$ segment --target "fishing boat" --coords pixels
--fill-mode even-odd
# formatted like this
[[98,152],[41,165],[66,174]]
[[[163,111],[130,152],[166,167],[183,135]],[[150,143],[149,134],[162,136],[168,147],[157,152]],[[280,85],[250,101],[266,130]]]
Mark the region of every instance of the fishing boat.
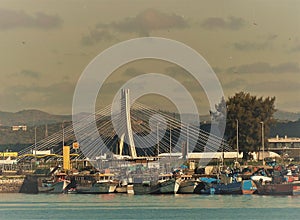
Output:
[[161,174],[159,177],[158,183],[156,186],[157,190],[152,193],[154,194],[176,194],[179,188],[180,182],[180,178],[175,178],[173,174]]
[[287,171],[287,175],[285,175],[286,171],[286,170],[275,169],[273,173],[271,181],[265,181],[264,179],[260,179],[256,181],[257,189],[258,194],[263,195],[299,195],[300,193],[300,181],[294,181],[294,178],[290,178],[292,177]]
[[151,194],[176,194],[179,188],[180,183],[180,179],[173,176],[173,174],[160,174],[158,180],[154,182],[155,181],[144,181],[137,183],[135,182],[133,185],[134,194],[136,195]]
[[200,178],[200,180],[204,183],[204,187],[203,188],[200,192],[202,194],[219,194],[223,195],[230,194],[252,194],[256,192],[257,188],[254,181],[250,180],[245,180],[229,182],[222,182],[218,179],[212,178]]
[[111,193],[115,192],[118,183],[119,182],[114,179],[114,174],[107,173],[105,174],[100,174],[98,173],[94,175],[93,174],[92,178],[83,178],[86,180],[88,179],[88,181],[85,181],[85,184],[82,184],[78,183],[77,188],[77,193],[82,194],[100,194]]
[[70,179],[69,181],[67,174],[65,173],[58,173],[54,174],[50,177],[46,178],[38,177],[37,181],[38,187],[38,193],[66,193],[70,190],[71,190],[73,183]]
[[143,182],[134,182],[133,185],[133,194],[136,195],[140,195],[151,194],[152,192],[154,183],[151,183],[153,182],[146,180],[141,181]]
[[200,182],[200,180],[199,179],[195,179],[192,175],[182,174],[180,177],[181,181],[180,182],[179,188],[177,193],[180,194],[190,194],[195,193],[195,190],[198,185]]
[[233,182],[235,183],[223,184],[225,183],[220,183],[216,184],[209,188],[209,191],[206,192],[209,192],[205,194],[222,194],[220,195],[229,194],[242,194],[242,191],[241,182]]
[[61,181],[52,183],[48,182],[43,183],[42,186],[38,186],[38,192],[41,193],[62,193],[66,192],[67,188],[67,187],[70,182],[69,180],[63,180]]
[[293,195],[293,184],[285,183],[276,184],[272,183],[267,184],[263,184],[263,182],[257,182],[257,191],[259,195]]

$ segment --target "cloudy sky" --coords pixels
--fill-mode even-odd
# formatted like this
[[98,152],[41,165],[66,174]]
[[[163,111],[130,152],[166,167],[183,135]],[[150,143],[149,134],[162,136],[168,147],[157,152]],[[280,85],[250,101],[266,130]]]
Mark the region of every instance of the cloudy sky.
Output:
[[[49,0],[0,0],[0,100],[0,111],[18,111],[26,109],[37,109],[56,114],[70,114],[72,110],[72,98],[77,81],[85,68],[95,56],[116,43],[134,38],[151,36],[169,38],[183,43],[191,47],[203,56],[214,70],[220,81],[226,97],[231,96],[238,92],[243,91],[260,96],[276,96],[276,107],[281,110],[300,112],[300,0],[248,0],[243,1],[237,0],[202,1],[194,0],[154,0],[150,1],[142,0],[61,0],[57,1]],[[134,62],[123,66],[114,72],[100,91],[99,101],[103,106],[109,104],[119,87],[131,78],[140,74],[151,72],[158,72],[173,77],[187,87],[196,101],[200,114],[208,114],[207,99],[197,83],[182,69],[170,63],[149,60],[141,62]],[[150,103],[153,98],[146,96],[144,101]]]

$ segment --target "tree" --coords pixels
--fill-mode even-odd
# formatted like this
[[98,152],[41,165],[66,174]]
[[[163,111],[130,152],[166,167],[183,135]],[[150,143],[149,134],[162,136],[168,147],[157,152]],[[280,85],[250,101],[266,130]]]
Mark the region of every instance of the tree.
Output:
[[269,134],[270,130],[270,126],[275,122],[273,118],[273,114],[275,113],[275,97],[267,97],[267,98],[252,96],[248,93],[240,92],[234,95],[233,97],[229,97],[226,103],[227,108],[227,112],[226,129],[225,134],[229,142],[230,146],[236,146],[236,137],[237,121],[238,119],[239,133],[239,151],[246,153],[253,151],[260,151],[261,144],[261,122],[263,122],[265,133],[266,138]]

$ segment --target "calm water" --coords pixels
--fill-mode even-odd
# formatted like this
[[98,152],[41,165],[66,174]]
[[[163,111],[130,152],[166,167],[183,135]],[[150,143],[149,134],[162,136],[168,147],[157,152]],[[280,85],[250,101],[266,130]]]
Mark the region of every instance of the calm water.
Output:
[[18,194],[0,194],[0,219],[99,219],[170,219],[174,220],[179,219],[270,219],[300,219],[300,196],[289,196],[281,197],[250,195],[227,196],[213,195],[177,195],[137,196],[117,194],[97,195],[83,195],[69,194],[54,195],[40,194],[36,195]]

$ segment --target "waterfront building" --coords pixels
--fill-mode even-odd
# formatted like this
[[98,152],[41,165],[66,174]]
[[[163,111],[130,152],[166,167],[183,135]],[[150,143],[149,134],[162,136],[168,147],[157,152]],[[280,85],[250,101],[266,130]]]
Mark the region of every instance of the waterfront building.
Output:
[[268,149],[277,153],[281,155],[282,157],[291,159],[296,158],[300,159],[300,138],[298,137],[290,137],[284,136],[286,137],[279,137],[278,135],[274,138],[269,138],[268,141]]

